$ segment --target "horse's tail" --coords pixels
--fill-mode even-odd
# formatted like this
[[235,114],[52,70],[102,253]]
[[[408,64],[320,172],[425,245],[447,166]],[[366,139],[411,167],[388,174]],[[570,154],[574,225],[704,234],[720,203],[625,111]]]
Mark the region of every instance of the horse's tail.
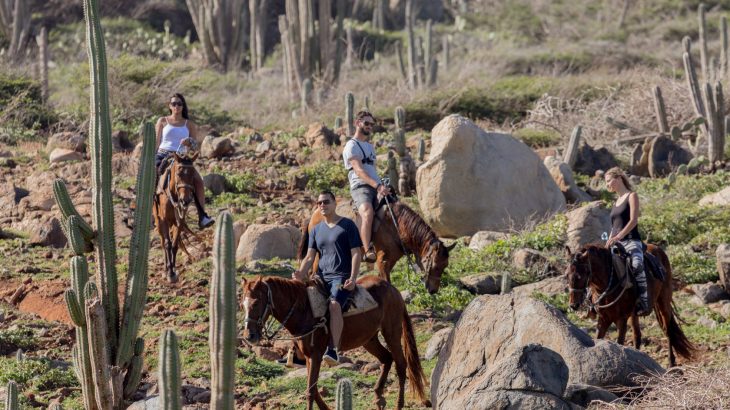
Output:
[[421,364],[411,321],[407,311],[404,306],[403,313],[403,325],[402,338],[407,366],[408,377],[410,381],[411,391],[415,393],[421,401],[424,406],[430,407],[431,403],[426,396],[425,391],[425,376]]
[[686,359],[691,360],[696,350],[696,348],[688,339],[680,327],[677,321],[678,317],[673,306],[671,306],[670,315],[667,326],[667,334],[671,347],[681,356]]
[[305,258],[308,251],[308,244],[309,234],[308,230],[309,226],[309,221],[306,219],[302,225],[301,230],[302,234],[298,246],[298,258],[300,261]]

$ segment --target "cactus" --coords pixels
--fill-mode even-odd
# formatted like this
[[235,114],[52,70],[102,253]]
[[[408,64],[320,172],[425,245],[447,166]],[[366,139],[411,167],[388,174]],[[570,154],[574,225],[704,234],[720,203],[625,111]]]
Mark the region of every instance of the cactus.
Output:
[[437,79],[438,62],[433,54],[433,46],[432,39],[433,35],[432,24],[432,20],[428,19],[426,27],[426,32],[425,45],[423,57],[423,63],[425,67],[426,75],[426,85],[431,86],[435,84]]
[[26,44],[26,40],[30,33],[31,25],[31,17],[30,4],[28,1],[16,0],[0,0],[0,28],[4,37],[9,41],[9,46],[6,52],[10,58],[16,58],[20,56],[24,50]]
[[342,128],[343,126],[343,121],[342,117],[337,116],[335,119],[334,124],[334,130],[338,130]]
[[413,0],[406,0],[405,9],[405,15],[406,35],[408,43],[408,83],[411,89],[416,89],[418,86],[416,75],[416,67],[417,63],[415,38],[413,30],[413,23],[415,19],[415,14],[413,8]]
[[8,382],[6,390],[5,407],[6,410],[20,410],[18,399],[18,387],[16,383],[12,380]]
[[16,352],[15,358],[17,362],[22,362],[25,360],[25,356],[23,351],[22,349],[18,349]]
[[396,191],[399,186],[399,175],[398,170],[397,161],[395,157],[395,153],[391,150],[389,150],[387,156],[388,154],[387,161],[387,175],[390,180],[391,185]]
[[396,52],[398,64],[399,69],[403,79],[408,82],[408,75],[406,70],[406,66],[404,62],[403,55],[403,46],[401,41],[397,41],[399,42],[396,42]]
[[[100,23],[98,0],[83,0],[87,37],[87,48],[92,89],[90,93],[90,127],[89,134],[92,175],[92,228],[75,210],[64,184],[58,179],[54,184],[54,193],[62,215],[63,223],[75,256],[71,260],[71,290],[64,295],[71,316],[76,326],[76,344],[72,350],[75,372],[80,381],[85,409],[123,408],[124,392],[134,392],[138,383],[141,356],[135,354],[139,342],[137,335],[146,298],[149,243],[149,228],[155,177],[154,164],[155,137],[152,125],[147,123],[144,128],[144,147],[137,179],[137,208],[135,212],[135,226],[130,243],[127,281],[125,285],[125,303],[120,316],[116,267],[117,262],[111,189],[112,185],[111,154],[112,150],[104,38]],[[80,255],[93,246],[96,252],[96,284],[89,282],[88,266],[85,257]]]
[[446,35],[444,35],[442,39],[442,52],[443,68],[444,72],[449,70],[450,60],[450,36]]
[[687,164],[682,164],[677,167],[677,174],[680,175],[687,175],[688,173],[688,168]]
[[505,272],[502,274],[501,281],[501,287],[500,294],[506,294],[511,292],[512,286],[511,275],[509,272]]
[[708,56],[707,37],[706,38],[707,28],[705,15],[706,9],[704,4],[700,3],[698,6],[699,39],[700,54],[702,74],[705,82],[710,82],[711,80],[709,73],[710,72]]
[[720,79],[726,79],[728,71],[728,36],[727,17],[722,15],[721,20],[721,45],[720,68]]
[[344,29],[344,18],[346,11],[345,0],[336,0],[336,9],[337,13],[336,18],[336,24],[334,40],[335,45],[334,56],[334,68],[333,66],[334,82],[338,81],[341,70],[343,51],[342,37]]
[[159,348],[159,373],[158,380],[160,395],[160,407],[165,410],[177,410],[182,409],[181,400],[181,373],[179,352],[177,338],[175,334],[172,330],[166,329],[160,339]]
[[250,30],[249,39],[250,59],[251,69],[256,71],[260,70],[263,66],[265,54],[265,38],[267,26],[267,10],[268,0],[254,0],[248,2],[249,12]]
[[49,406],[49,410],[61,410],[63,409],[60,403],[56,402],[54,403],[53,403]]
[[308,110],[311,104],[312,100],[312,95],[313,87],[311,79],[308,78],[304,80],[301,88],[302,90],[301,99],[301,103],[302,111]]
[[669,132],[669,129],[665,105],[660,86],[655,86],[653,90],[654,101],[655,105],[655,113],[659,131],[660,133],[665,134]]
[[426,146],[425,141],[423,138],[419,138],[418,145],[418,159],[419,163],[423,163],[425,156]]
[[41,88],[41,96],[44,103],[48,102],[48,87],[49,83],[48,78],[49,50],[48,52],[48,32],[45,26],[44,26],[36,37],[36,42],[38,46],[39,62],[39,69]]
[[347,132],[348,137],[352,137],[355,133],[354,116],[354,96],[352,92],[348,92],[346,95],[346,115],[348,127]]
[[563,161],[565,163],[572,169],[574,166],[577,159],[582,131],[582,127],[579,125],[573,129],[568,145],[564,154]]
[[223,212],[218,217],[214,241],[213,256],[213,272],[210,293],[210,328],[209,337],[211,368],[211,408],[215,410],[233,410],[234,404],[233,387],[235,383],[234,366],[237,346],[236,303],[237,294],[236,287],[235,251],[234,246],[232,216],[227,212]]
[[[225,71],[240,68],[247,51],[244,47],[244,39],[250,35],[248,25],[248,12],[245,8],[246,1],[242,0],[220,0],[215,2],[204,0],[186,0],[187,6],[199,37],[201,46],[208,65],[218,67]],[[262,30],[266,29],[265,24]]]
[[337,384],[336,397],[336,410],[352,410],[352,382],[348,379],[344,378],[339,380]]
[[366,111],[370,112],[370,97],[366,95],[364,98],[364,105],[363,109]]
[[405,132],[405,109],[399,105],[395,110],[395,121],[396,129],[394,135],[394,142],[396,151],[400,157],[404,157],[406,149]]

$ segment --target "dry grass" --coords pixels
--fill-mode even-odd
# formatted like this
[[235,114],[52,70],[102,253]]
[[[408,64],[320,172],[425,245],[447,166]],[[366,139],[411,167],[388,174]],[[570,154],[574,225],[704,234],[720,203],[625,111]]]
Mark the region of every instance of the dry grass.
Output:
[[598,403],[589,407],[593,409],[725,409],[730,408],[730,367],[711,369],[699,367],[684,367],[671,369],[661,376],[651,377],[642,377],[637,379],[644,388],[637,397],[630,400],[628,404],[613,404]]

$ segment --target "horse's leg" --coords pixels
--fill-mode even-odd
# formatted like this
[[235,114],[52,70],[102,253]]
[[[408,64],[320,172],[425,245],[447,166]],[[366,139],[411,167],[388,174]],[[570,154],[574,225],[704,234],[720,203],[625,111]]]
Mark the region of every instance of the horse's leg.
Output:
[[617,338],[617,343],[621,345],[624,345],[627,328],[627,319],[625,318],[621,318],[614,322],[617,328],[618,333]]
[[315,349],[307,360],[307,366],[308,372],[307,385],[308,387],[306,392],[307,400],[307,410],[313,410],[313,403],[316,402],[320,410],[331,410],[320,395],[317,387],[317,383],[321,366],[323,352],[319,352],[319,349]]
[[407,365],[401,341],[402,324],[387,326],[385,322],[381,324],[381,332],[395,363],[399,386],[397,404],[395,408],[399,410],[403,408],[405,397],[405,388]]
[[633,336],[634,348],[640,351],[641,343],[641,334],[639,317],[634,313],[632,313],[631,318],[631,324]]
[[176,257],[179,246],[179,243],[181,234],[181,230],[178,226],[173,226],[172,230],[171,253],[171,267],[169,271],[169,276],[168,278],[171,283],[175,283],[178,279],[178,275],[175,269],[176,267]]
[[381,371],[378,379],[375,385],[374,391],[375,393],[375,404],[378,409],[384,409],[386,405],[386,401],[383,395],[384,388],[393,360],[391,353],[382,345],[376,335],[369,341],[363,345],[364,348],[381,362]]
[[598,339],[602,339],[605,337],[607,330],[610,325],[610,323],[603,313],[602,315],[599,311],[597,325],[597,334],[596,338]]

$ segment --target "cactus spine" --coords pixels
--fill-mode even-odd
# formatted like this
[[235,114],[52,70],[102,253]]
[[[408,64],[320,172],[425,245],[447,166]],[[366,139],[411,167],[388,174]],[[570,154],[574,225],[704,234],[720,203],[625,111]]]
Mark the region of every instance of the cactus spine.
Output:
[[354,116],[354,96],[352,92],[348,92],[346,95],[346,115],[348,127],[347,132],[348,137],[352,137],[355,133]]
[[[76,326],[76,344],[73,349],[73,360],[76,374],[80,380],[85,409],[118,409],[124,406],[123,400],[136,390],[141,369],[141,349],[135,348],[141,343],[137,335],[146,298],[150,218],[155,176],[154,165],[154,132],[151,124],[146,124],[144,130],[144,147],[137,180],[137,208],[135,212],[135,226],[130,243],[129,266],[125,290],[126,296],[121,318],[118,297],[119,288],[115,266],[117,262],[111,189],[112,185],[111,157],[112,151],[105,50],[103,34],[99,21],[98,0],[83,0],[91,85],[90,100],[90,127],[89,134],[92,174],[92,227],[82,219],[74,208],[65,186],[59,179],[54,184],[54,193],[63,217],[65,229],[75,255],[71,260],[71,291],[65,294],[67,305]],[[89,282],[88,266],[83,253],[93,246],[96,252],[96,284]]]
[[18,388],[16,383],[12,380],[8,382],[6,390],[5,409],[10,410],[19,410],[18,395]]
[[337,384],[336,397],[336,410],[352,410],[352,384],[350,380],[344,378],[339,380]]
[[231,215],[227,212],[223,212],[218,217],[214,241],[213,258],[213,274],[210,293],[210,328],[209,337],[211,368],[211,410],[232,410],[234,406],[233,387],[235,383],[234,365],[236,356],[237,339],[236,316],[236,300],[237,296],[235,274],[235,254],[233,234],[233,223]]
[[159,374],[158,379],[161,403],[161,408],[165,410],[178,410],[182,408],[181,401],[181,373],[179,352],[177,338],[175,334],[172,330],[166,329],[160,339],[159,366]]
[[396,128],[394,136],[394,140],[396,151],[400,157],[404,157],[406,149],[405,134],[405,108],[398,106],[395,110],[395,122]]

